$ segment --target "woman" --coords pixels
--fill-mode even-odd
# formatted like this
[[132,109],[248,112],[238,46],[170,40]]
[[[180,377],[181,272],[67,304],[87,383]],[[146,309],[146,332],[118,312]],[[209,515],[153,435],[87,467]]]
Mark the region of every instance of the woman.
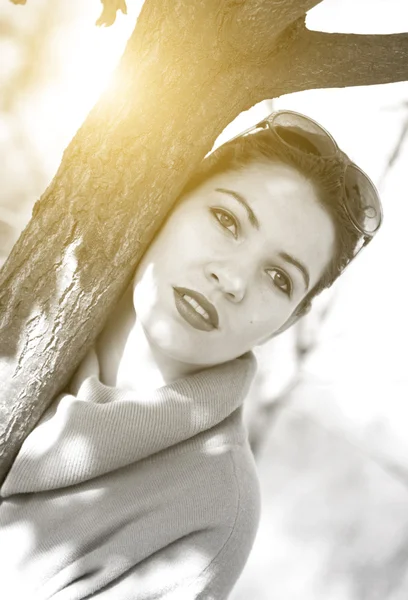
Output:
[[251,349],[280,333],[307,312],[315,295],[332,284],[360,248],[371,240],[381,223],[381,204],[370,179],[339,150],[330,135],[313,121],[297,113],[282,111],[225,145],[204,160],[139,265],[133,281],[73,379],[69,392],[60,396],[26,440],[2,488],[0,555],[3,586],[8,587],[7,598],[110,599],[226,599],[243,568],[254,539],[259,518],[259,490],[253,461],[242,419],[242,404],[256,370]]

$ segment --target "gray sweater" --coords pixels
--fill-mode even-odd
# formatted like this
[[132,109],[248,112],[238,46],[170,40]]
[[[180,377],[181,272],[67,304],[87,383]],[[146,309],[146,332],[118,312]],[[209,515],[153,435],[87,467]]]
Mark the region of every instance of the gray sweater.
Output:
[[249,353],[231,362],[208,369],[165,386],[143,399],[135,397],[135,393],[104,386],[95,374],[77,379],[70,392],[59,396],[24,443],[0,491],[0,581],[4,600],[78,600],[92,597],[101,600],[221,600],[227,597],[242,570],[252,546],[258,524],[260,502],[258,481],[242,418],[242,403],[247,393],[256,368],[254,356]]

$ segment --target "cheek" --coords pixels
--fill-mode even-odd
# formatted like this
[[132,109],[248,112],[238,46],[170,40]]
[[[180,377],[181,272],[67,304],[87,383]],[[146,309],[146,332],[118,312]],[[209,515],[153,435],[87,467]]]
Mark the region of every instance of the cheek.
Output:
[[144,322],[148,320],[153,308],[156,304],[158,299],[158,290],[157,281],[154,272],[154,264],[146,262],[145,264],[141,264],[138,268],[134,282],[133,303],[137,318]]
[[157,288],[159,284],[166,276],[166,274],[170,275],[171,270],[180,268],[180,261],[186,254],[186,241],[182,221],[179,223],[174,219],[168,221],[160,231],[143,256],[137,268],[134,280],[139,289],[148,289]]
[[262,295],[260,300],[252,303],[252,307],[248,306],[245,316],[245,326],[241,328],[242,336],[257,343],[263,340],[279,330],[283,326],[293,313],[294,307],[285,300],[282,300],[272,292],[267,295]]
[[173,215],[172,219],[167,222],[165,226],[157,237],[155,244],[150,255],[152,259],[161,271],[163,266],[177,268],[187,261],[190,257],[194,257],[203,240],[206,236],[206,223],[205,219],[194,219],[187,213],[180,212],[180,214]]

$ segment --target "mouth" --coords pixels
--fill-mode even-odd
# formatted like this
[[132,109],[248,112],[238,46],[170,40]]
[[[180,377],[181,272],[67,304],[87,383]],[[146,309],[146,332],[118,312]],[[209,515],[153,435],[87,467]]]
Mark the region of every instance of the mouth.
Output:
[[190,325],[199,330],[208,331],[218,328],[219,319],[217,311],[214,305],[209,302],[203,295],[193,290],[186,288],[173,287],[176,308],[179,313]]

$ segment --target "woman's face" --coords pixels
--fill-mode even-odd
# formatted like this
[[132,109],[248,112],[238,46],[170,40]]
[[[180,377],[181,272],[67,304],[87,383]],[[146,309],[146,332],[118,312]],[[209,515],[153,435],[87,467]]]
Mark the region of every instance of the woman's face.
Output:
[[318,202],[314,186],[292,167],[279,163],[253,162],[240,171],[230,171],[214,176],[184,198],[175,208],[160,232],[145,254],[136,272],[134,292],[134,307],[150,344],[164,355],[188,364],[213,365],[238,357],[281,329],[300,302],[321,277],[334,252],[335,232],[331,218]]

